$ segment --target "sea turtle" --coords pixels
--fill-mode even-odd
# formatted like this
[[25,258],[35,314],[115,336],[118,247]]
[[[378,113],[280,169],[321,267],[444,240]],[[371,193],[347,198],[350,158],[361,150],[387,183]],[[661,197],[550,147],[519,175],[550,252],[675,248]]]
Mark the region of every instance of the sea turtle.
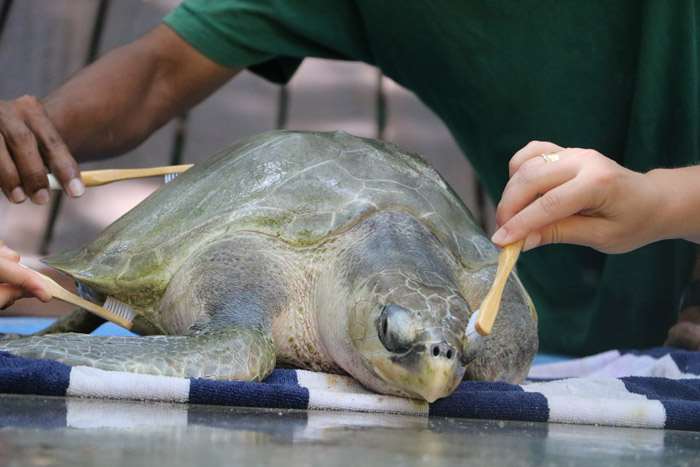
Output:
[[78,309],[41,334],[0,343],[0,348],[26,357],[55,359],[71,365],[87,365],[109,370],[231,380],[263,380],[277,364],[330,372],[348,373],[367,387],[378,392],[432,401],[450,394],[465,375],[472,379],[522,381],[537,349],[535,308],[515,275],[510,277],[492,334],[477,348],[465,338],[466,323],[491,286],[498,253],[459,198],[422,158],[386,142],[360,138],[341,132],[275,131],[246,138],[203,161],[158,190],[102,232],[91,244],[47,258],[46,263],[76,280],[82,296],[99,303],[111,295],[135,308],[134,331],[147,337],[108,337],[58,331],[90,332],[100,321]]

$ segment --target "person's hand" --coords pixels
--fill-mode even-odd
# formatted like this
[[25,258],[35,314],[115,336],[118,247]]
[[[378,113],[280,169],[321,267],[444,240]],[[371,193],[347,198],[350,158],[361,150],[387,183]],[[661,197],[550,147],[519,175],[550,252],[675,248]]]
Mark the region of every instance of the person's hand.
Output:
[[[532,142],[515,154],[509,165],[510,178],[497,209],[497,222],[500,227],[492,238],[493,243],[503,246],[526,237],[524,250],[551,243],[569,243],[589,246],[606,253],[623,253],[664,237],[657,216],[661,207],[662,191],[653,176],[628,170],[600,153],[590,149],[564,148],[550,142]],[[555,152],[560,159],[549,162],[541,155]]]
[[16,300],[23,297],[34,296],[45,302],[51,300],[51,293],[48,287],[42,278],[30,270],[18,264],[20,255],[6,246],[1,240],[0,242],[0,310],[11,305]]
[[49,184],[46,176],[49,170],[57,179],[68,195],[75,197],[81,196],[84,190],[77,164],[53,125],[41,103],[33,96],[24,96],[12,101],[0,101],[0,187],[7,198],[13,203],[22,203],[28,196],[35,204],[45,204],[49,199]]
[[700,350],[700,257],[695,266],[695,270],[692,275],[693,279],[686,287],[681,300],[681,311],[678,322],[669,330],[665,345],[683,349],[696,351]]
[[689,350],[700,351],[700,305],[687,306],[682,312],[678,322],[669,330],[667,339],[664,345]]

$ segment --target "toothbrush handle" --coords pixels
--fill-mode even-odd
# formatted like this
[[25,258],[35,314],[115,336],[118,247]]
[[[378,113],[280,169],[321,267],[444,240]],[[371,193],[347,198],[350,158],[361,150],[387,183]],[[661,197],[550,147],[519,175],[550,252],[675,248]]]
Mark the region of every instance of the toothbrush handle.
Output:
[[502,293],[510,273],[518,258],[525,239],[519,241],[505,246],[499,253],[497,270],[493,285],[492,286],[480,307],[480,312],[475,324],[476,331],[483,336],[490,334],[498,312]]

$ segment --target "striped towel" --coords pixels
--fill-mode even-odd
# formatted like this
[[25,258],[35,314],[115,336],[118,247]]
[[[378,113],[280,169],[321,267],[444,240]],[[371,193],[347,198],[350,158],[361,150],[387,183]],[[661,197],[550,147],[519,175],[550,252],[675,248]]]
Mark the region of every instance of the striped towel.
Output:
[[494,382],[463,381],[451,396],[432,403],[376,394],[366,390],[350,377],[298,370],[277,369],[262,383],[221,381],[132,374],[69,366],[53,361],[25,359],[0,351],[0,393],[47,395],[225,405],[229,406],[328,410],[471,418],[676,429],[700,431],[700,352],[689,352],[666,348],[657,348],[641,352],[612,351],[586,358],[533,366],[529,381],[522,385]]

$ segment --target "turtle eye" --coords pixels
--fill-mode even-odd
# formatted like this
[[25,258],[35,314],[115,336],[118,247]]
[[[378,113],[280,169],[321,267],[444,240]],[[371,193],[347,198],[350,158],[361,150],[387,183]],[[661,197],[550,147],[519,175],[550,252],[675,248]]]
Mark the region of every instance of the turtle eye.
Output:
[[408,351],[415,340],[417,333],[412,311],[395,304],[384,305],[377,323],[379,339],[388,351],[396,353],[402,353]]

